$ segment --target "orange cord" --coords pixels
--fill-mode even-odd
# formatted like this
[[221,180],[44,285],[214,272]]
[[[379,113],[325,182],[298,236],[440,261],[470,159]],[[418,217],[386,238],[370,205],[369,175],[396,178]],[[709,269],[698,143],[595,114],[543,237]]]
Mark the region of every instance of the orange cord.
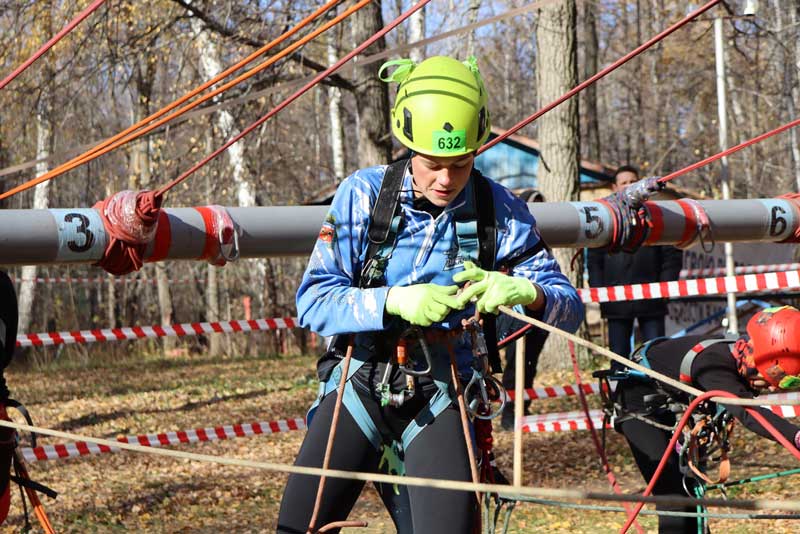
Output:
[[[25,486],[24,490],[33,508],[35,515],[46,534],[55,534],[55,531],[47,515],[36,491],[29,487]],[[18,449],[15,450],[15,455],[17,455],[17,467],[21,478],[29,481],[30,479],[27,469],[24,464]]]
[[[100,156],[149,132],[168,121],[186,112],[235,85],[249,78],[268,67],[339,22],[354,12],[356,6],[349,8],[346,12],[325,24],[310,34],[259,65],[201,98],[143,129],[144,125],[164,115],[254,60],[259,56],[289,38],[342,0],[330,0],[291,29],[211,79],[207,81],[167,106],[145,118],[80,155],[33,179],[0,194],[0,200],[26,190],[75,168]],[[358,10],[371,0],[362,0],[357,6]]]

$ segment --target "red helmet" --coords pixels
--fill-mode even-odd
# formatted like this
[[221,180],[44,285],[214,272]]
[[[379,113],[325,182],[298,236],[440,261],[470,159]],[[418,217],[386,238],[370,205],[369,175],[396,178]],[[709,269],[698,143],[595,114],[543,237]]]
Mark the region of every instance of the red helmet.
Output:
[[752,362],[763,378],[773,386],[789,389],[800,386],[800,310],[790,306],[785,306],[764,309],[753,316],[747,324],[747,332],[750,338],[749,344],[752,348]]

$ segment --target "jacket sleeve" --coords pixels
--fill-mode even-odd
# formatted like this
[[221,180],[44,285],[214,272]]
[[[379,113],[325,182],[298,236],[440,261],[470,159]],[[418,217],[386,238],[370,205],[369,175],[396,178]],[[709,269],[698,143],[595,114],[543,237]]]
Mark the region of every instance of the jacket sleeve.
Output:
[[[549,248],[545,246],[534,255],[514,265],[510,274],[527,278],[539,286],[544,294],[546,304],[541,319],[544,322],[570,332],[576,331],[584,317],[584,308],[577,291],[560,269]],[[505,188],[495,191],[495,197],[501,197],[499,202],[495,202],[498,224],[497,265],[508,262],[514,263],[514,258],[537,246],[542,239],[537,229],[535,220],[525,204]]]
[[590,287],[605,287],[606,285],[604,281],[604,256],[608,253],[603,249],[589,248],[587,254],[587,265]]
[[[712,363],[696,369],[695,381],[704,391],[719,390],[727,391],[741,398],[754,398],[753,393],[741,379],[735,369],[730,366]],[[740,421],[745,428],[763,437],[774,440],[770,433],[748,413],[744,406],[732,405],[724,405],[728,412],[734,417]],[[767,409],[756,406],[757,411],[785,437],[792,443],[800,428]],[[704,356],[698,358],[699,364]]]
[[384,329],[384,309],[389,287],[362,289],[355,287],[360,274],[363,256],[366,252],[368,226],[371,209],[377,195],[366,178],[360,174],[370,170],[361,170],[348,177],[338,188],[321,229],[296,296],[297,311],[300,325],[326,336],[337,334],[379,330]]
[[669,246],[664,246],[661,248],[662,254],[662,264],[659,281],[671,281],[678,280],[680,272],[682,268],[683,258],[683,251],[675,247]]

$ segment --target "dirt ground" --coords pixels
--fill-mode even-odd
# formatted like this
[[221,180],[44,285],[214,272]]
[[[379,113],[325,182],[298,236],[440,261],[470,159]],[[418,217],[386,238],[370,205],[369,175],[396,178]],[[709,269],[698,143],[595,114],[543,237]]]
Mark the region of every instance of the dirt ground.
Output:
[[[317,390],[312,356],[212,358],[184,356],[166,359],[137,354],[129,358],[90,365],[62,365],[43,370],[12,369],[6,373],[11,393],[28,407],[37,425],[98,437],[111,437],[303,416]],[[125,452],[91,457],[33,463],[29,467],[33,478],[61,492],[55,502],[45,499],[48,512],[57,532],[273,532],[285,475],[268,472]],[[536,486],[609,491],[587,431],[526,435],[524,445],[524,484]],[[579,533],[617,532],[624,521],[623,514],[558,508],[524,503],[516,506],[508,532]],[[192,452],[263,461],[291,463],[303,437],[302,431],[182,446]],[[734,478],[792,468],[794,460],[779,447],[742,430],[736,433],[733,457]],[[625,491],[641,491],[644,485],[622,439],[612,432],[608,437],[608,457]],[[349,532],[393,532],[390,521],[372,489],[366,489],[350,517],[369,521],[369,527]],[[715,533],[799,532],[800,523],[787,521],[712,520]],[[789,477],[740,487],[729,494],[739,498],[797,498],[797,480]],[[512,435],[495,427],[496,457],[502,469],[510,475]],[[532,407],[539,413],[579,409],[576,398],[538,401]],[[12,496],[12,508],[4,532],[19,532],[23,524],[19,495]],[[537,385],[557,385],[574,382],[569,375],[538,377]],[[656,532],[656,519],[647,516],[640,521],[647,532]],[[51,438],[42,438],[44,444],[60,442]],[[590,397],[594,408],[599,399]]]

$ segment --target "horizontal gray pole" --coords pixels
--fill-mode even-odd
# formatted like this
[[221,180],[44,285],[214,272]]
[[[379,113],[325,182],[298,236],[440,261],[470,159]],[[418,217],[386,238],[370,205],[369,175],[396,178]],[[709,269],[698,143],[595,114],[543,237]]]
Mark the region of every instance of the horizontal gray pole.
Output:
[[[91,208],[40,210],[0,210],[0,265],[76,263],[95,263],[102,257],[109,239],[98,213]],[[308,255],[313,247],[328,208],[324,206],[285,206],[281,207],[232,207],[226,208],[238,229],[240,257],[246,258]],[[745,200],[714,200],[697,202],[708,216],[714,239],[718,242],[778,242],[792,236],[800,225],[800,218],[791,201],[781,199],[749,199]],[[610,244],[613,218],[605,205],[597,202],[529,203],[542,236],[552,247],[600,247]],[[156,248],[165,252],[164,260],[195,260],[201,258],[207,239],[206,228],[202,215],[194,208],[165,208],[169,225],[160,224],[156,236],[146,255],[148,259]],[[678,244],[697,232],[689,206],[676,201],[648,202],[654,220],[649,244]]]

